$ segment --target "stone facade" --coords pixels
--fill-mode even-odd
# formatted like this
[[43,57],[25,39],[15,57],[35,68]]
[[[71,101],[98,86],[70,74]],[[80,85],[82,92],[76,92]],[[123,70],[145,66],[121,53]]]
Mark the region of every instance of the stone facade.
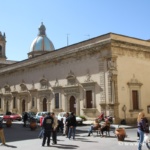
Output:
[[[129,122],[135,122],[138,114],[140,111],[144,111],[149,118],[150,116],[150,105],[149,101],[150,97],[150,92],[148,91],[150,82],[149,76],[150,56],[150,42],[116,34],[110,33],[89,40],[72,45],[35,57],[31,58],[0,68],[0,113],[4,113],[7,111],[15,112],[20,114],[25,111],[48,111],[58,113],[64,111],[75,111],[76,115],[84,116],[89,119],[95,119],[102,111],[106,115],[110,115],[114,117],[117,124],[120,120],[125,119]],[[3,60],[4,64],[7,60]]]

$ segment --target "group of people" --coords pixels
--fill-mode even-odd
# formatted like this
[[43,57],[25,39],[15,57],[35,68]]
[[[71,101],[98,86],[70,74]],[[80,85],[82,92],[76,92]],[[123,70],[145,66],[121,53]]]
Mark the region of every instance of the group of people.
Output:
[[101,134],[103,138],[103,133],[104,131],[108,131],[110,126],[110,123],[108,119],[105,119],[103,123],[104,124],[100,124],[98,119],[96,118],[92,125],[91,124],[90,128],[88,132],[88,136],[90,136],[90,135],[93,131],[94,130],[98,130],[102,133]]
[[[46,141],[47,142],[47,146],[50,146],[50,138],[52,134],[52,138],[53,142],[52,144],[57,144],[57,131],[59,126],[57,116],[56,118],[55,113],[47,113],[47,115],[45,114],[40,118],[40,122],[41,130],[38,137],[41,138],[43,138],[42,145],[43,146],[45,146]],[[66,113],[66,116],[64,120],[63,119],[64,128],[63,126],[63,131],[64,135],[65,135],[70,139],[72,135],[74,140],[75,139],[76,123],[76,118],[73,112],[69,115],[69,113]]]
[[[42,142],[42,146],[45,146],[46,141],[47,142],[47,146],[50,146],[50,138],[52,134],[52,136],[53,144],[57,144],[57,131],[59,126],[57,116],[56,118],[55,113],[47,113],[47,115],[43,114],[44,115],[40,118],[40,122],[41,130],[39,134],[39,138],[43,138]],[[144,140],[144,136],[147,134],[149,134],[149,126],[148,121],[143,112],[138,113],[137,124],[138,129],[137,131],[139,138],[138,150],[142,150],[142,145]],[[63,120],[63,134],[67,136],[66,137],[70,139],[72,135],[74,140],[75,139],[76,125],[77,125],[76,120],[76,118],[73,112],[71,114],[67,113],[66,114],[65,118]],[[88,134],[89,137],[93,130],[97,130],[100,129],[102,136],[103,134],[103,132],[106,131],[107,127],[110,126],[109,120],[105,119],[105,121],[103,125],[100,125],[98,117],[90,127]],[[3,128],[3,121],[1,118],[0,123],[0,138],[3,145],[5,145],[5,138]],[[150,148],[150,147],[147,142],[146,145],[149,150]]]

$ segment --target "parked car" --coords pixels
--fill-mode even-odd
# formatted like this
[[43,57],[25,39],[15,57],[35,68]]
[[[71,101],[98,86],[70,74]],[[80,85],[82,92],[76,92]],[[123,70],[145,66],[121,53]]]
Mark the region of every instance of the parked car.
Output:
[[0,114],[0,119],[3,119],[3,115],[5,114]]
[[[26,112],[28,116],[28,120],[29,119],[33,118],[36,119],[36,113],[34,112]],[[22,119],[23,119],[25,112],[23,112],[22,115]]]
[[[57,116],[58,120],[62,121],[60,120],[66,117],[65,116],[66,112],[60,112]],[[76,120],[78,125],[81,125],[83,122],[82,118],[81,118],[78,116],[76,116]],[[71,112],[68,113],[71,114]]]
[[22,116],[19,114],[12,113],[9,115],[3,115],[3,120],[6,121],[9,119],[13,121],[16,120],[21,121],[22,120]]
[[35,116],[35,117],[37,120],[37,122],[40,122],[40,118],[41,118],[43,114],[47,114],[49,112],[43,111],[45,112],[37,112]]

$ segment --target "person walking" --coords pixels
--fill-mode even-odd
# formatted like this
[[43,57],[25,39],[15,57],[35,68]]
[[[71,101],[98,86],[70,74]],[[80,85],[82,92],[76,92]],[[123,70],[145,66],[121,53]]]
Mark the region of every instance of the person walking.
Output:
[[74,112],[71,112],[71,114],[68,119],[68,121],[69,125],[68,123],[69,128],[68,137],[70,139],[72,135],[74,140],[75,139],[76,125],[76,115],[75,117]]
[[57,133],[58,121],[57,116],[56,118],[55,113],[52,113],[53,120],[54,120],[53,124],[52,128],[53,127],[52,133],[52,137],[53,143],[51,144],[57,144]]
[[63,121],[64,126],[63,131],[63,135],[67,135],[65,136],[68,137],[69,123],[69,114],[70,113],[66,112],[65,117]]
[[50,140],[52,129],[53,123],[53,119],[49,111],[47,114],[47,115],[43,120],[42,126],[43,126],[44,131],[44,135],[43,139],[42,146],[46,146],[45,145],[47,139],[47,146],[50,146]]
[[[142,146],[144,138],[144,134],[148,134],[149,132],[148,120],[147,119],[145,116],[144,112],[140,112],[138,115],[137,121],[138,131],[139,137],[138,150],[142,150]],[[149,145],[146,143],[147,148],[150,149]]]
[[42,127],[43,120],[46,115],[47,114],[43,113],[41,118],[40,119],[40,124],[41,130],[38,136],[40,139],[43,137],[44,132],[43,125]]
[[1,119],[0,122],[0,137],[2,144],[2,145],[6,145],[5,142],[5,137],[3,127],[3,119]]
[[26,123],[28,119],[28,115],[27,112],[25,112],[23,118],[23,124],[24,122],[23,126],[26,127]]

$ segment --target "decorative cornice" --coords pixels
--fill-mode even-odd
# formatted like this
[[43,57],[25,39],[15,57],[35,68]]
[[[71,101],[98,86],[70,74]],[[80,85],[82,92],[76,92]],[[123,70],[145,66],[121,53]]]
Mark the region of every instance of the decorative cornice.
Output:
[[[110,39],[104,41],[102,41],[98,43],[93,43],[86,45],[81,46],[76,48],[68,48],[68,47],[60,49],[56,51],[54,51],[44,54],[44,55],[29,59],[27,59],[23,61],[15,63],[3,68],[1,68],[0,73],[1,74],[10,72],[14,72],[14,70],[23,70],[23,71],[27,69],[27,68],[38,67],[43,64],[48,63],[59,63],[63,60],[71,57],[77,59],[86,55],[94,55],[105,49],[105,50],[110,49],[111,44],[110,43]],[[78,58],[77,56],[78,54]]]
[[84,87],[91,86],[95,86],[96,82],[90,81],[91,82],[86,82],[80,84]]
[[63,89],[66,94],[71,93],[79,93],[79,87],[80,89],[79,85],[74,85],[70,86],[67,86],[63,87]]
[[121,41],[117,40],[112,40],[111,47],[112,55],[124,55],[140,58],[146,58],[150,59],[150,46],[146,46],[138,44],[126,42]]

